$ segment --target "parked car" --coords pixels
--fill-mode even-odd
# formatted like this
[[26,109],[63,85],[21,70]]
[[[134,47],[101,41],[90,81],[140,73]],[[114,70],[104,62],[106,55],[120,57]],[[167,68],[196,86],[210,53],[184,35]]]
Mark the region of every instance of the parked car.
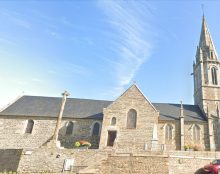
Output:
[[210,164],[206,165],[203,167],[203,171],[208,174],[220,174],[220,159],[215,159],[217,160],[213,160]]

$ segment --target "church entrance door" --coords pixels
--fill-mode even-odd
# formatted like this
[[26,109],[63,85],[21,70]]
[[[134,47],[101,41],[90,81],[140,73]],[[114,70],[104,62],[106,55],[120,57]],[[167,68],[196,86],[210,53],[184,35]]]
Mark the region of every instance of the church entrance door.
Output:
[[114,144],[115,139],[117,135],[117,131],[108,131],[108,137],[107,146],[113,146]]

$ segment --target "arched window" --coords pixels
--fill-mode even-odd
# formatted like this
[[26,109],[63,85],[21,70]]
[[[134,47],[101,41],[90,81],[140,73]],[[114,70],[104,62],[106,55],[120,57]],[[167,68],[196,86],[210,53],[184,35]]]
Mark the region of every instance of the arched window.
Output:
[[116,125],[116,118],[114,116],[111,120],[111,124],[112,126]]
[[66,135],[72,135],[73,131],[74,125],[72,121],[68,122],[66,129]]
[[211,51],[210,54],[211,59],[213,59],[213,51]]
[[33,129],[34,123],[34,121],[32,120],[28,120],[26,128],[25,133],[27,133],[31,134]]
[[92,132],[92,136],[99,136],[100,130],[100,125],[97,121],[93,126]]
[[193,130],[193,140],[195,141],[199,141],[200,139],[200,127],[198,125],[194,125]]
[[212,67],[211,70],[212,79],[212,83],[213,85],[217,85],[218,84],[217,79],[217,69],[214,67]]
[[172,131],[173,127],[169,124],[168,123],[165,127],[165,140],[167,141],[172,140]]
[[130,109],[127,115],[127,128],[132,129],[136,128],[137,114],[136,110],[132,109]]

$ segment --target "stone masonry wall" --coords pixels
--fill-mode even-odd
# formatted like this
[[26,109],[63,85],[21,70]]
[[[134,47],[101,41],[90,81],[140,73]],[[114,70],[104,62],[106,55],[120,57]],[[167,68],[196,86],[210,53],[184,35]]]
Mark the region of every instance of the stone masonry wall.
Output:
[[[108,108],[104,109],[104,113],[102,129],[100,143],[100,148],[105,148],[107,145],[108,135],[108,131],[117,131],[117,137],[115,141],[116,148],[118,149],[122,148],[126,150],[139,149],[143,149],[145,143],[148,143],[148,147],[151,143],[153,134],[153,130],[154,124],[158,124],[159,113],[155,110],[151,104],[143,95],[135,85],[133,85],[112,104]],[[127,129],[127,114],[131,108],[137,111],[137,121],[135,129]],[[111,126],[111,120],[114,116],[116,119],[116,125]]]
[[108,161],[103,162],[100,168],[100,174],[113,174],[111,173],[118,174],[164,174],[168,174],[168,158],[163,158],[155,156],[109,156],[107,160]]
[[[0,148],[3,149],[9,148],[14,149],[22,149],[20,148],[29,149],[38,148],[50,139],[53,135],[56,123],[56,119],[52,118],[32,117],[10,117],[0,117]],[[61,128],[59,134],[59,139],[64,147],[68,148],[72,148],[75,141],[82,140],[86,140],[91,141],[93,145],[97,148],[99,141],[99,137],[91,137],[92,125],[95,121],[100,122],[99,120],[87,119],[63,119]],[[66,127],[69,120],[74,122],[74,129],[72,135],[65,136]],[[32,119],[34,122],[34,126],[31,134],[25,133],[26,124],[28,119]]]
[[[184,137],[185,144],[189,144],[196,145],[196,144],[201,146],[203,150],[209,150],[209,142],[208,131],[208,127],[207,123],[193,122],[185,122],[184,129],[185,136]],[[200,128],[200,141],[194,141],[193,138],[193,127],[195,124],[199,126]]]
[[[180,150],[180,121],[178,120],[176,121],[160,121],[158,127],[158,145],[165,144],[166,151],[167,150]],[[172,139],[168,141],[166,140],[165,139],[165,127],[168,123],[169,124],[173,127],[172,132]]]
[[[91,167],[86,168],[88,173],[92,171],[97,171],[94,173],[101,174],[108,174],[112,173],[119,174],[126,174],[130,173],[135,174],[164,174],[201,174],[203,166],[208,164],[216,158],[219,158],[220,153],[198,152],[176,151],[164,153],[164,152],[159,153],[157,152],[146,152],[142,151],[144,152],[125,154],[113,154],[109,156],[106,160],[103,160],[101,164],[95,165]],[[86,171],[84,168],[84,174]]]
[[114,153],[114,151],[90,150],[81,150],[59,149],[55,149],[41,148],[39,149],[35,149],[31,155],[22,155],[21,160],[19,164],[18,171],[20,173],[38,173],[42,172],[53,173],[59,173],[62,171],[63,165],[65,159],[74,159],[74,164],[73,171],[77,172],[82,170],[90,172],[94,169],[95,173],[105,174],[109,174],[113,173],[118,174],[126,174],[130,173],[135,174],[158,174],[156,173],[165,174],[196,174],[205,165],[210,163],[214,159],[220,157],[220,152],[215,152],[199,151],[201,152],[193,151],[180,151],[158,152],[140,151],[136,153]]
[[87,150],[67,149],[49,149],[45,147],[45,148],[36,149],[31,153],[33,154],[27,155],[23,154],[21,160],[19,164],[18,172],[21,173],[39,173],[43,172],[48,173],[58,173],[62,172],[63,167],[65,158],[66,159],[74,159],[74,166],[80,168],[86,167],[104,158],[107,158],[107,152],[99,151],[101,150]]

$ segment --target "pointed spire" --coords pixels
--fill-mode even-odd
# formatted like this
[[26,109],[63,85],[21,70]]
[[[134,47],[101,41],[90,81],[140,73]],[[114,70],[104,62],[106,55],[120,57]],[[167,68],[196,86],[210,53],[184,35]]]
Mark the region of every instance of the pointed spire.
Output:
[[211,42],[211,37],[209,32],[206,20],[204,15],[203,14],[202,25],[200,37],[199,46],[200,48],[205,46],[209,46],[210,40]]
[[[210,59],[215,59],[217,58],[217,54],[215,50],[214,44],[212,40],[211,35],[209,31],[205,16],[203,14],[202,24],[201,33],[200,35],[199,48],[207,53],[208,54],[202,55],[204,60],[205,57],[205,59],[212,58]],[[200,53],[201,55],[201,50]]]

